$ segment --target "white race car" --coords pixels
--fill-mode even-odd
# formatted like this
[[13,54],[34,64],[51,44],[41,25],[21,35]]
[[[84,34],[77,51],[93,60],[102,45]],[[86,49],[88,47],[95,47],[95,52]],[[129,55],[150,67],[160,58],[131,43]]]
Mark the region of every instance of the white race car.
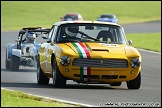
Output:
[[5,61],[6,69],[10,69],[11,71],[15,71],[19,70],[19,66],[21,65],[24,66],[28,66],[32,67],[36,66],[36,59],[38,51],[38,46],[39,48],[40,44],[41,43],[35,42],[35,38],[40,36],[44,36],[45,34],[49,32],[50,29],[48,29],[40,27],[29,27],[27,28],[23,28],[19,31],[18,38],[18,39],[14,41],[18,42],[16,44],[12,43],[8,43],[6,46],[6,59]]

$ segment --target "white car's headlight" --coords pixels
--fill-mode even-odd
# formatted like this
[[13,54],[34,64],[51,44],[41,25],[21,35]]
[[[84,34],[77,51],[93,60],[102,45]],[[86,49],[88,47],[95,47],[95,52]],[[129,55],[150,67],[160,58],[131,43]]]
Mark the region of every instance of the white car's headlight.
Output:
[[60,63],[64,66],[66,66],[70,64],[70,58],[67,56],[62,56],[60,59]]
[[136,68],[139,67],[141,63],[138,58],[133,58],[130,63],[130,64],[132,68]]

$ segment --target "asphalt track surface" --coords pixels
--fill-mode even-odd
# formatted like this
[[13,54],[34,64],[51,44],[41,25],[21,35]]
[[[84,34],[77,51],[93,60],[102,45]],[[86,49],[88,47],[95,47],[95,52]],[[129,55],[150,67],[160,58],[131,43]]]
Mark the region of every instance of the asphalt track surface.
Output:
[[[142,68],[141,73],[142,77],[141,88],[137,90],[131,90],[127,89],[126,83],[124,81],[120,87],[111,86],[108,84],[78,84],[72,81],[67,81],[67,86],[64,88],[57,88],[53,87],[51,78],[50,80],[50,84],[48,85],[38,85],[36,79],[36,70],[35,68],[27,67],[20,66],[20,70],[16,72],[13,72],[9,70],[5,69],[5,53],[6,55],[5,45],[8,43],[17,43],[13,40],[17,39],[18,31],[7,31],[5,32],[1,31],[1,87],[6,88],[6,89],[17,90],[27,93],[51,98],[69,103],[78,103],[87,106],[111,107],[113,106],[117,107],[136,106],[141,106],[141,107],[145,106],[149,107],[156,106],[161,106],[161,53],[157,53],[155,52],[138,49],[142,57]],[[122,25],[125,29],[126,34],[129,33],[138,33],[157,32],[161,32],[161,21],[157,21],[153,22],[135,24],[132,24]]]

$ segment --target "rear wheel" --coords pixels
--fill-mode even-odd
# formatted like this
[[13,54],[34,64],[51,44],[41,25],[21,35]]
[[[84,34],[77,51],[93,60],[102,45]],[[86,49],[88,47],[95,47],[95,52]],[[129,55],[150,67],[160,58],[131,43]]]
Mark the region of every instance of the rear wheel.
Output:
[[11,58],[10,70],[13,71],[18,71],[19,69],[19,65],[20,57],[18,57],[14,55],[12,55]]
[[6,69],[10,69],[10,65],[12,63],[8,60],[6,59],[8,59],[7,56],[7,49],[6,52],[5,65]]
[[61,73],[59,70],[59,68],[58,68],[56,60],[54,58],[53,69],[53,85],[56,87],[65,87],[66,85],[66,79]]
[[127,85],[128,89],[139,89],[141,84],[141,73],[140,71],[138,75],[135,79],[128,81],[127,80]]
[[38,58],[37,65],[37,83],[40,84],[49,84],[49,78],[44,75],[42,70],[40,66],[40,62]]

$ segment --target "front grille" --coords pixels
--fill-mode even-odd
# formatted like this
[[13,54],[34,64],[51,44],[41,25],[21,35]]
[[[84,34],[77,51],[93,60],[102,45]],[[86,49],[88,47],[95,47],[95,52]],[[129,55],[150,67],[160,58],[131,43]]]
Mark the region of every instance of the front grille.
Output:
[[78,58],[74,59],[74,60],[72,64],[73,66],[84,67],[93,67],[108,68],[127,68],[128,67],[128,63],[127,60],[121,59],[99,59],[85,58]]

